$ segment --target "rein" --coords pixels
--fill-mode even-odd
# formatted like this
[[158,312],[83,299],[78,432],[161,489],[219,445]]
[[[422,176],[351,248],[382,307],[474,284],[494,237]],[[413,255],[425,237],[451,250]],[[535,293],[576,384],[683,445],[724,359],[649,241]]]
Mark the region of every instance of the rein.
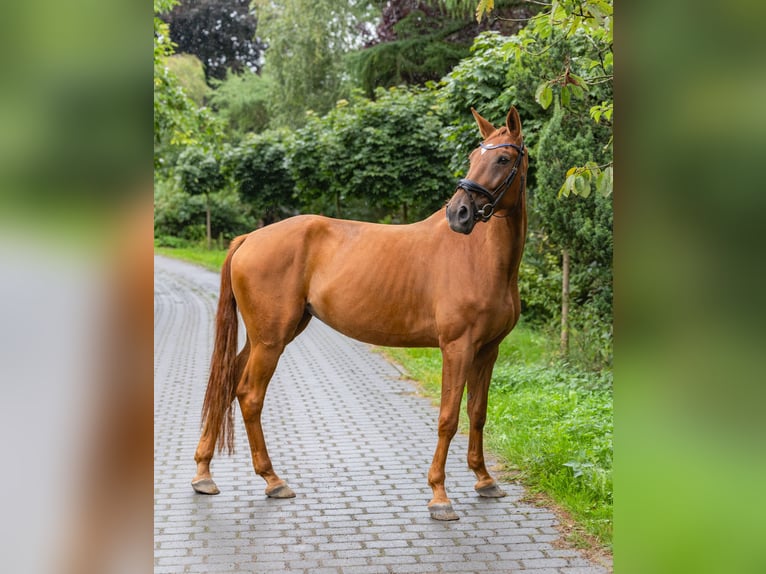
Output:
[[[461,189],[467,194],[473,209],[473,217],[475,221],[480,221],[487,222],[494,213],[495,208],[513,182],[520,166],[522,158],[525,153],[525,147],[523,143],[519,146],[512,143],[506,143],[491,145],[487,145],[481,142],[480,147],[485,150],[492,150],[505,147],[509,147],[513,148],[518,152],[515,162],[509,175],[496,187],[494,191],[489,190],[480,184],[467,178],[459,179],[457,189]],[[476,205],[472,193],[477,193],[483,195],[489,199],[489,203],[484,204],[480,210]],[[523,194],[524,176],[521,177],[522,192]]]

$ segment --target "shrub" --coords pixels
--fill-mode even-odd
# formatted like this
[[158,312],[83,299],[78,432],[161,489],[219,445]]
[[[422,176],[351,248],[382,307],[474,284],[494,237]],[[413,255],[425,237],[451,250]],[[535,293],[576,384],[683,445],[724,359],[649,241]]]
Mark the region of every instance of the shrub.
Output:
[[[156,238],[172,236],[188,242],[202,241],[205,237],[205,200],[203,196],[192,196],[177,189],[172,180],[155,183],[155,205],[154,234]],[[219,192],[210,194],[211,223],[212,237],[217,238],[220,234],[227,240],[237,235],[248,232],[256,227],[256,221],[250,208],[241,202],[236,193],[229,188]]]

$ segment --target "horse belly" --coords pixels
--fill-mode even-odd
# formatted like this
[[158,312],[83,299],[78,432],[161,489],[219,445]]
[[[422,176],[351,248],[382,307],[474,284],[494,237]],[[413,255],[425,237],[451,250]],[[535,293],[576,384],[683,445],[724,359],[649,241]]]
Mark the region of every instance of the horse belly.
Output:
[[414,331],[405,333],[382,328],[378,325],[332,320],[319,319],[346,336],[369,344],[390,347],[438,347],[438,339],[425,332],[418,332]]
[[357,269],[352,272],[339,274],[332,280],[327,282],[317,281],[313,284],[309,294],[309,310],[311,314],[341,333],[360,341],[383,346],[434,347],[439,345],[432,308],[426,298],[416,296],[410,289],[414,282],[401,272],[395,277],[382,278],[375,268]]

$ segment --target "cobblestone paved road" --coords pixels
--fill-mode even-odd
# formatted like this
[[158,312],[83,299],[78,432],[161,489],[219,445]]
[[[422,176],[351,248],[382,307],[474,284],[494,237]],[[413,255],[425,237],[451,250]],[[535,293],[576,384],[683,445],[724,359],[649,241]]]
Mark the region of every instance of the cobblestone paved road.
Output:
[[199,418],[213,336],[213,322],[218,286],[218,275],[178,261],[155,256],[155,573],[226,572],[333,574],[456,572],[460,573],[523,572],[567,574],[602,573],[606,568],[588,562],[575,551],[556,549],[555,517],[549,511],[518,502],[523,489],[513,484],[503,485],[510,495],[502,499],[482,499],[472,490],[475,479],[465,464],[467,437],[456,435],[447,462],[447,488],[460,521],[444,523],[431,520],[426,505],[432,495],[425,479],[436,442],[437,408],[415,394],[415,386],[400,379],[400,373],[366,345],[344,337],[315,320],[284,353],[266,398],[263,425],[274,466],[297,493],[296,499],[270,500],[263,494],[265,483],[253,471],[241,416],[236,412],[236,455],[216,455],[211,469],[222,494],[215,496],[196,495],[189,484],[195,470],[193,455],[199,435]]

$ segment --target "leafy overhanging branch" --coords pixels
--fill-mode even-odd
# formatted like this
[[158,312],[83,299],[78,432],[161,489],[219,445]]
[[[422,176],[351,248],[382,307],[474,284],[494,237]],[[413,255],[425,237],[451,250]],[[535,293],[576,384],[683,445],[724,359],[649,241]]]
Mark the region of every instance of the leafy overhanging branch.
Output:
[[[558,76],[541,81],[535,93],[535,99],[543,109],[548,109],[555,98],[563,108],[572,108],[576,100],[582,100],[591,87],[605,84],[609,89],[609,98],[589,108],[589,116],[596,124],[603,123],[611,129],[614,106],[612,93],[613,79],[613,9],[612,0],[553,0],[550,4],[535,2],[545,7],[542,11],[530,18],[526,27],[518,34],[519,40],[514,46],[514,60],[521,67],[524,57],[539,56],[566,39],[577,37],[583,39],[592,49],[578,63],[579,75],[572,72],[573,62],[567,56],[562,64],[562,72]],[[613,163],[598,165],[594,162],[589,162],[584,165],[570,167],[558,195],[567,197],[571,194],[587,198],[594,188],[599,195],[608,196],[613,192]],[[476,18],[480,21],[494,10],[494,0],[480,0],[476,7]],[[606,151],[611,152],[613,138],[609,138]],[[457,3],[461,0],[451,0]]]

